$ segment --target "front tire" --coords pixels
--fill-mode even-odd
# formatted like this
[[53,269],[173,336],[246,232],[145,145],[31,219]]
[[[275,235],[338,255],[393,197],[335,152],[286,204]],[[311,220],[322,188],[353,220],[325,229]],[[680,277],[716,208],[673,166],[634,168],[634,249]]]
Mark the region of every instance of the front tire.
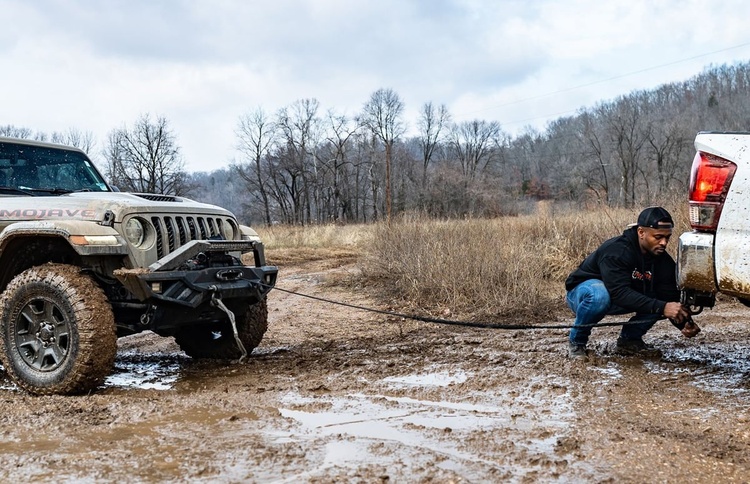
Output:
[[116,334],[113,312],[102,289],[88,276],[81,273],[78,267],[60,264],[47,264],[30,268],[17,276],[8,284],[0,299],[0,319],[2,326],[0,341],[0,357],[7,373],[18,386],[33,394],[71,394],[87,392],[101,384],[112,369],[116,352]]
[[[175,340],[183,351],[192,358],[201,359],[238,359],[243,355],[236,343],[230,321],[226,320],[216,323],[195,325],[180,329],[175,336]],[[238,335],[248,354],[259,345],[267,329],[267,318],[268,314],[266,298],[256,304],[248,307],[244,314],[235,316]]]

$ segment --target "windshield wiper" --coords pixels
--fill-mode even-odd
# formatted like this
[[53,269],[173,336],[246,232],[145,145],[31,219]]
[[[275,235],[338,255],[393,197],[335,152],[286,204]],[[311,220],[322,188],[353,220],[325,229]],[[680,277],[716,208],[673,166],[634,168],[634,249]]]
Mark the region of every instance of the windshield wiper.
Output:
[[30,190],[13,187],[4,186],[0,186],[0,193],[13,194],[20,194],[30,196],[34,196],[34,195]]
[[31,190],[36,191],[38,191],[45,192],[53,194],[66,194],[71,193],[74,191],[73,190],[56,187],[52,188],[48,188],[44,187],[46,188],[35,188]]

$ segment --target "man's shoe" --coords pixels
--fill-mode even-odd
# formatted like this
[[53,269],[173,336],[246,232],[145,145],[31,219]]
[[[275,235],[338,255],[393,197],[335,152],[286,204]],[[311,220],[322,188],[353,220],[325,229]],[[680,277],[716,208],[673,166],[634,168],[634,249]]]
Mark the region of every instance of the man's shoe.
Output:
[[584,344],[573,343],[569,343],[569,349],[568,354],[569,358],[573,359],[586,358],[587,356],[586,349],[586,345]]
[[619,336],[616,345],[616,349],[619,354],[628,355],[637,355],[655,357],[661,356],[661,351],[653,346],[644,342],[641,338],[635,339],[625,339]]

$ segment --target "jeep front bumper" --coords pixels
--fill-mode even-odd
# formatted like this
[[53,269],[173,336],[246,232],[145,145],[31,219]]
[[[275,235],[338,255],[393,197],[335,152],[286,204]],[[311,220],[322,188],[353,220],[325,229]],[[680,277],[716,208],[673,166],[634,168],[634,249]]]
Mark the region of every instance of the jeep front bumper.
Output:
[[[172,304],[190,308],[196,308],[210,301],[213,295],[217,295],[226,300],[241,299],[249,304],[256,304],[274,287],[278,271],[277,267],[265,265],[262,243],[251,241],[209,241],[201,240],[191,242],[146,268],[126,269],[119,269],[113,272],[115,276],[139,301],[157,305]],[[252,252],[256,266],[234,265],[204,268],[193,270],[183,269],[185,262],[207,253]]]

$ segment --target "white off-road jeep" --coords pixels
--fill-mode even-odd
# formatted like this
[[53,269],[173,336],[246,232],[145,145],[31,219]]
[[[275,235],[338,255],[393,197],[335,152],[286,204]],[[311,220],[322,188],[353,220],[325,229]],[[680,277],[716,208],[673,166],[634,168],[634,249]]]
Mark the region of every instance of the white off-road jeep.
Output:
[[[161,336],[172,336],[187,354],[196,358],[241,358],[259,344],[267,328],[266,296],[276,282],[277,268],[266,265],[262,244],[256,232],[240,224],[228,210],[175,196],[118,192],[108,185],[84,152],[71,147],[0,137],[0,359],[8,375],[22,388],[37,394],[69,394],[89,391],[100,385],[113,368],[117,337],[149,330]],[[252,264],[242,263],[243,253]]]

